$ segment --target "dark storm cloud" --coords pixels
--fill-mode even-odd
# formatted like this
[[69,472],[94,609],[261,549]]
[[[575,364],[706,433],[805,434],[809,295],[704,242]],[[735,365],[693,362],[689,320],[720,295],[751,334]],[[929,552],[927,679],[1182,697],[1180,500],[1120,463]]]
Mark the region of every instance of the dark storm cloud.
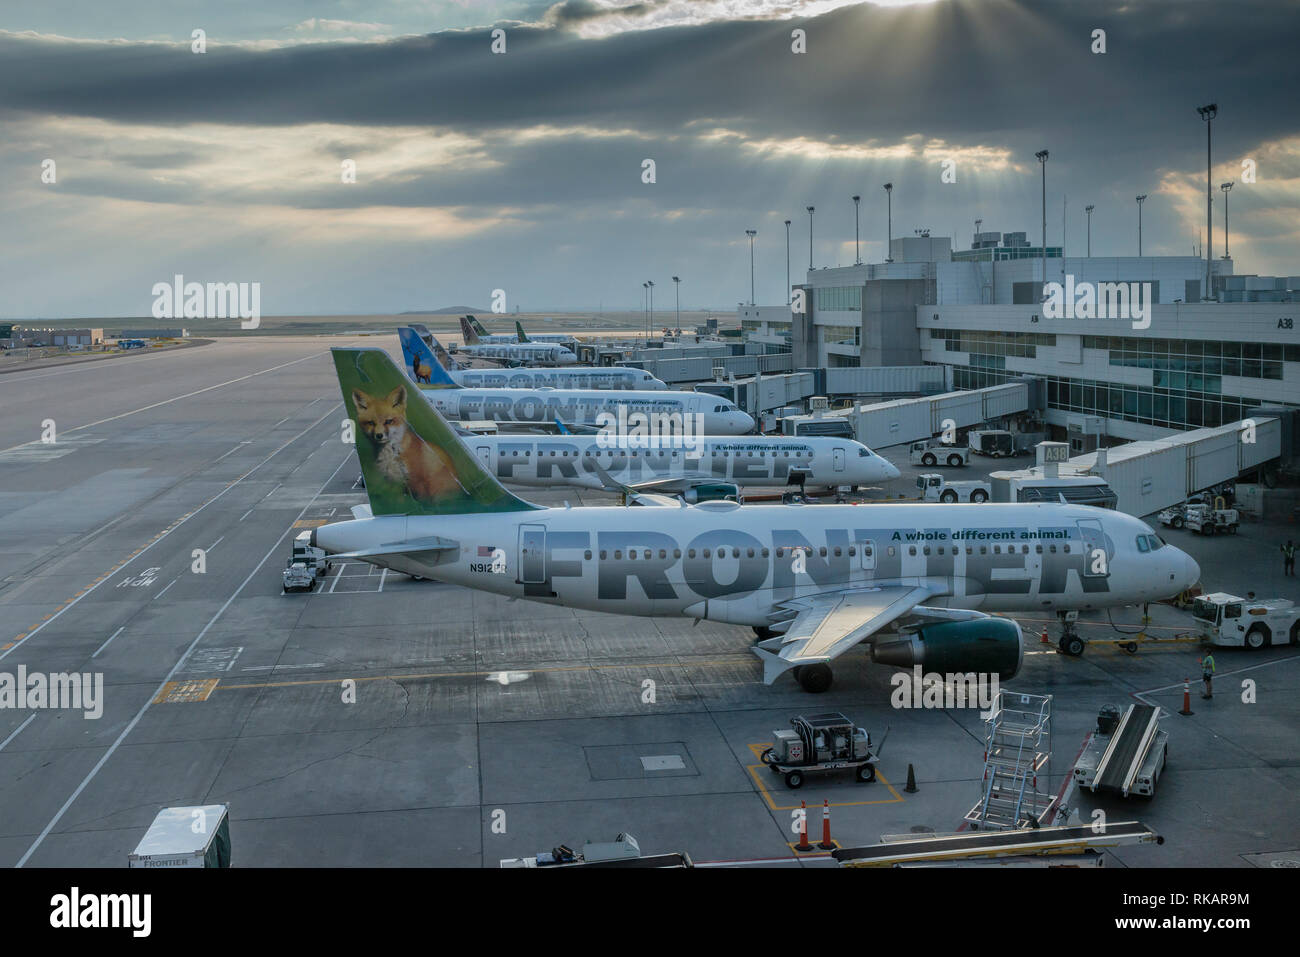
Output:
[[[679,129],[685,119],[719,117],[760,136],[891,137],[917,131],[976,140],[1123,136],[1121,154],[1185,128],[1192,106],[1214,97],[1235,117],[1223,130],[1246,129],[1261,139],[1297,128],[1300,32],[1293,4],[1255,1],[1220,7],[1202,3],[1009,3],[998,0],[960,0],[915,8],[851,7],[805,21],[743,21],[626,33],[599,40],[581,40],[562,30],[510,26],[508,54],[492,55],[486,30],[370,44],[305,46],[266,50],[221,47],[216,36],[203,56],[165,45],[72,43],[7,36],[0,39],[0,84],[6,109],[147,122],[430,124],[473,130],[568,122],[630,124],[647,131]],[[1108,53],[1091,55],[1089,33],[1098,27],[1108,30]],[[790,54],[790,29],[807,29],[809,54]],[[581,2],[555,8],[556,17],[581,19],[592,11]]]
[[[1135,193],[1153,194],[1145,208],[1147,253],[1189,253],[1199,198],[1159,191],[1167,172],[1204,170],[1205,133],[1194,107],[1217,100],[1216,161],[1300,133],[1300,28],[1291,3],[1025,2],[954,0],[904,8],[854,7],[803,20],[717,22],[580,39],[572,29],[598,28],[613,15],[577,0],[536,10],[537,28],[507,23],[508,54],[492,55],[488,29],[361,44],[321,44],[265,49],[223,45],[215,34],[202,56],[181,45],[81,42],[0,35],[0,117],[34,129],[30,142],[0,141],[0,194],[30,180],[42,156],[59,156],[58,189],[26,196],[28,213],[11,245],[16,300],[44,314],[138,313],[152,282],[175,271],[266,279],[281,312],[410,308],[480,300],[505,283],[516,301],[590,307],[633,303],[645,277],[688,276],[690,303],[733,303],[749,290],[747,228],[757,228],[759,301],[784,300],[784,218],[793,218],[794,279],[807,261],[807,204],[817,204],[816,263],[852,262],[853,193],[863,193],[862,236],[879,259],[885,230],[881,182],[894,181],[894,236],[925,226],[964,242],[977,216],[991,229],[1040,229],[1037,149],[1049,147],[1048,214],[1051,240],[1062,234],[1061,192],[1069,193],[1069,240],[1081,252],[1084,202],[1095,202],[1093,245],[1104,254],[1135,254]],[[1268,251],[1277,271],[1296,271],[1286,209],[1297,198],[1278,184],[1295,153],[1260,151],[1261,186],[1232,192],[1234,239],[1281,237]],[[960,168],[957,186],[940,186],[936,156],[843,156],[822,149],[754,150],[753,142],[893,145],[911,137],[1009,154],[1023,173]],[[393,147],[412,128],[457,134],[469,141],[443,161]],[[440,208],[499,225],[421,237],[409,224]],[[353,221],[326,215],[356,206],[408,214],[344,247]],[[101,271],[83,283],[50,273],[59,252],[80,240]],[[357,159],[358,185],[339,187],[339,159]],[[191,214],[205,226],[183,242],[165,241]],[[790,53],[790,30],[807,30],[808,54]],[[659,164],[654,187],[639,180],[644,156]],[[1107,54],[1088,50],[1096,27],[1107,30]],[[59,117],[103,119],[101,124],[40,122]],[[95,213],[95,197],[129,201]],[[314,123],[337,124],[308,134],[291,128]],[[539,125],[558,128],[559,135],[526,136]],[[715,125],[738,136],[704,138]],[[285,233],[311,242],[276,242]]]

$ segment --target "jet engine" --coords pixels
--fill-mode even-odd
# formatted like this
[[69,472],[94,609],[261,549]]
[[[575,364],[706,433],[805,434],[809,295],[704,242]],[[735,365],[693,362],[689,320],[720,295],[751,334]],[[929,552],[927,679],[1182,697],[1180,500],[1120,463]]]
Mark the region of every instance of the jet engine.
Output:
[[1020,627],[1015,621],[997,616],[962,621],[936,623],[894,640],[874,642],[871,649],[872,660],[879,663],[908,669],[920,664],[928,672],[965,674],[969,672],[996,673],[1001,681],[1009,679],[1018,674],[1023,658]]

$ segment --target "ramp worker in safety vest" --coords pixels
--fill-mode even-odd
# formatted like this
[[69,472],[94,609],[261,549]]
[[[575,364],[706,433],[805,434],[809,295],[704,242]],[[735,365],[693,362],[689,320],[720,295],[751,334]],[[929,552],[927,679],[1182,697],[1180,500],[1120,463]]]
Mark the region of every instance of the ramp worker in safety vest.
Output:
[[1285,545],[1280,546],[1284,559],[1284,575],[1294,577],[1295,573],[1295,559],[1296,547],[1289,538]]
[[1202,694],[1202,698],[1212,698],[1212,681],[1215,670],[1215,662],[1212,654],[1208,653],[1201,659],[1202,669],[1202,677],[1204,685],[1204,690]]

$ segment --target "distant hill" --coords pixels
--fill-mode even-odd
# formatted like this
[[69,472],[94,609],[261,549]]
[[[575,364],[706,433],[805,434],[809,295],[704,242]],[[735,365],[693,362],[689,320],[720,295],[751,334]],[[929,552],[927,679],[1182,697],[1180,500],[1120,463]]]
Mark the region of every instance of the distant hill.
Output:
[[402,312],[398,315],[460,315],[482,313],[486,313],[490,310],[466,306],[453,306],[432,310],[414,310]]

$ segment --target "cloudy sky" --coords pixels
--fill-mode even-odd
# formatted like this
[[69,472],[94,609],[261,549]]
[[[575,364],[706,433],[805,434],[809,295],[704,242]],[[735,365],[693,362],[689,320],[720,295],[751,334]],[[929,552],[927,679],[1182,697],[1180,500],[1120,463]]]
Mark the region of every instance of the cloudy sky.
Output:
[[[1204,228],[1205,128],[1194,108],[1216,101],[1214,184],[1231,179],[1230,242],[1238,272],[1300,274],[1300,20],[1295,2],[1163,0],[888,0],[576,0],[491,3],[486,0],[182,0],[51,0],[0,8],[0,316],[18,318],[148,315],[153,284],[181,272],[189,281],[260,281],[265,315],[392,312],[457,304],[486,305],[497,287],[521,310],[639,308],[644,279],[657,281],[656,307],[670,303],[672,274],[682,276],[682,307],[731,307],[749,294],[748,228],[755,229],[759,302],[784,302],[786,219],[791,219],[794,276],[808,263],[808,205],[815,205],[814,258],[818,266],[853,262],[853,193],[862,194],[863,259],[884,258],[884,182],[894,182],[894,235],[926,227],[967,247],[973,228],[1039,231],[1040,184],[1035,150],[1048,148],[1048,241],[1083,252],[1086,204],[1093,204],[1093,254],[1136,254],[1136,194],[1145,192],[1144,252],[1189,255]],[[1215,253],[1222,253],[1222,206],[1215,205]],[[792,52],[792,30],[806,35],[806,53]],[[1254,160],[1257,182],[1243,182],[1243,160]],[[1096,29],[1105,30],[1106,53],[1092,53]],[[505,53],[493,53],[493,30],[504,30]],[[654,160],[655,183],[643,183],[644,160]],[[955,183],[942,183],[944,161],[954,161]],[[206,52],[194,52],[194,30],[205,31]],[[355,163],[355,183],[342,182],[345,162]],[[42,181],[51,159],[56,182]]]

